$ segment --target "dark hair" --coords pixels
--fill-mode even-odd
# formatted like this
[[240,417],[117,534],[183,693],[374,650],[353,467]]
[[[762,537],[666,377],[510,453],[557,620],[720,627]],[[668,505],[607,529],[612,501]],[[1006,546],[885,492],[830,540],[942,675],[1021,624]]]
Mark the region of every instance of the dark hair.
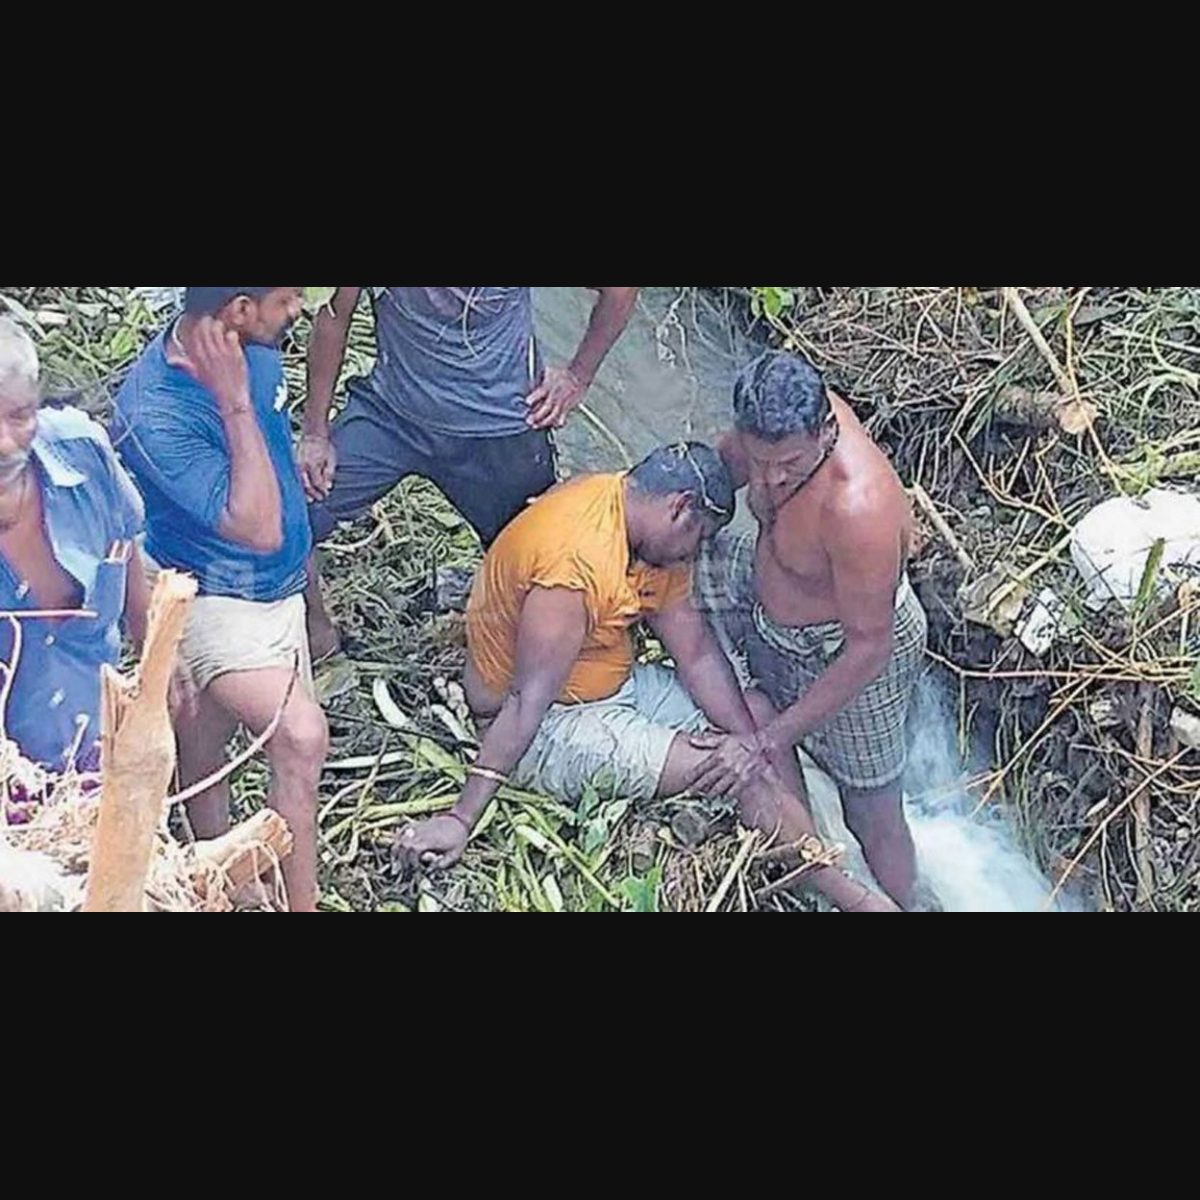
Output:
[[229,302],[242,295],[257,300],[277,289],[273,286],[203,287],[189,287],[185,288],[185,311],[190,314],[206,316],[211,316],[221,311]]
[[768,351],[751,362],[738,375],[734,389],[735,426],[738,430],[771,441],[779,441],[793,434],[816,435],[830,416],[831,408],[826,388],[819,372],[805,357],[779,351]]
[[629,480],[642,492],[662,496],[681,493],[690,496],[694,510],[718,528],[727,525],[734,515],[735,501],[733,482],[729,470],[719,454],[708,445],[698,442],[683,442],[656,449],[629,472]]

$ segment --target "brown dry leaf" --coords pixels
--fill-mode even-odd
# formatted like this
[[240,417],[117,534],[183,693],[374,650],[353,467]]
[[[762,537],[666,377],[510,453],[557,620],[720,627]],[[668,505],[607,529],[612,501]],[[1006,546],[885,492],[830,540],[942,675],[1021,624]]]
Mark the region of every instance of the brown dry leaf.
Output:
[[965,618],[971,622],[991,628],[1002,637],[1011,636],[1028,594],[1028,589],[1023,585],[1014,583],[1008,572],[1003,568],[998,568],[981,577],[964,589],[961,598]]
[[1080,435],[1090,429],[1096,418],[1097,411],[1094,405],[1081,397],[1062,401],[1057,412],[1057,419],[1064,432],[1070,435]]

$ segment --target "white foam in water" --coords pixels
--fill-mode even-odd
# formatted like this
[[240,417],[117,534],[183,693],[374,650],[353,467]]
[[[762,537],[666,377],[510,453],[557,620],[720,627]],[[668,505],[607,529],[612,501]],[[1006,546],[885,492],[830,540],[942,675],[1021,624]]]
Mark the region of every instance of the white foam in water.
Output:
[[[905,782],[910,794],[905,807],[916,847],[922,890],[929,889],[945,912],[1044,912],[1052,886],[1022,851],[1004,820],[995,812],[972,816],[975,803],[959,786],[963,773],[956,754],[953,718],[943,695],[941,681],[929,673],[918,687],[910,720],[914,735]],[[822,836],[847,846],[843,866],[853,874],[869,877],[858,846],[843,823],[835,785],[806,759],[804,769],[815,821]],[[1078,911],[1078,904],[1061,895],[1050,911]]]
[[[932,671],[926,673],[918,686],[911,716],[912,737],[909,766],[905,780],[910,796],[906,808],[917,849],[919,870],[946,912],[1044,912],[1052,889],[1048,880],[1019,847],[1008,824],[996,809],[973,817],[978,801],[960,789],[963,773],[957,752],[954,714],[947,698],[945,681]],[[1074,911],[1079,906],[1061,895],[1050,911]]]
[[1051,889],[1047,880],[1019,850],[1008,831],[999,822],[975,820],[962,811],[931,812],[909,805],[909,819],[917,849],[920,874],[945,912],[1042,912]]

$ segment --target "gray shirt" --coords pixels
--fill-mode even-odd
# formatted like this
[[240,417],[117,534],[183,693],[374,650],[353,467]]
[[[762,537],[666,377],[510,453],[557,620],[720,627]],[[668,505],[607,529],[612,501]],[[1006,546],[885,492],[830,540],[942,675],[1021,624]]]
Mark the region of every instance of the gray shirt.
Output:
[[530,287],[427,287],[393,286],[370,288],[375,311],[378,355],[371,382],[378,399],[398,414],[433,431],[465,437],[502,437],[527,432],[525,398],[541,379],[542,368],[533,328],[532,297]]

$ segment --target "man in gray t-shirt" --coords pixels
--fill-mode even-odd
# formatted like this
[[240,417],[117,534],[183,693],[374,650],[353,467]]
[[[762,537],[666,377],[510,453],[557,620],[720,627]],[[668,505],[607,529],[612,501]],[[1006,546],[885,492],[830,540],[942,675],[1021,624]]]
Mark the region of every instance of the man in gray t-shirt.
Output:
[[[421,475],[437,484],[487,545],[526,503],[556,482],[552,434],[582,400],[599,367],[626,325],[639,289],[632,287],[596,287],[599,297],[583,340],[567,367],[543,366],[534,332],[530,287],[368,287],[375,314],[378,359],[369,377],[351,380],[345,407],[331,428],[329,414],[352,316],[363,287],[338,287],[330,304],[316,317],[309,353],[309,385],[299,459],[315,540],[325,539],[339,521],[356,519],[408,475]],[[314,557],[308,590],[310,642],[316,659],[337,650],[339,637],[323,608]]]

